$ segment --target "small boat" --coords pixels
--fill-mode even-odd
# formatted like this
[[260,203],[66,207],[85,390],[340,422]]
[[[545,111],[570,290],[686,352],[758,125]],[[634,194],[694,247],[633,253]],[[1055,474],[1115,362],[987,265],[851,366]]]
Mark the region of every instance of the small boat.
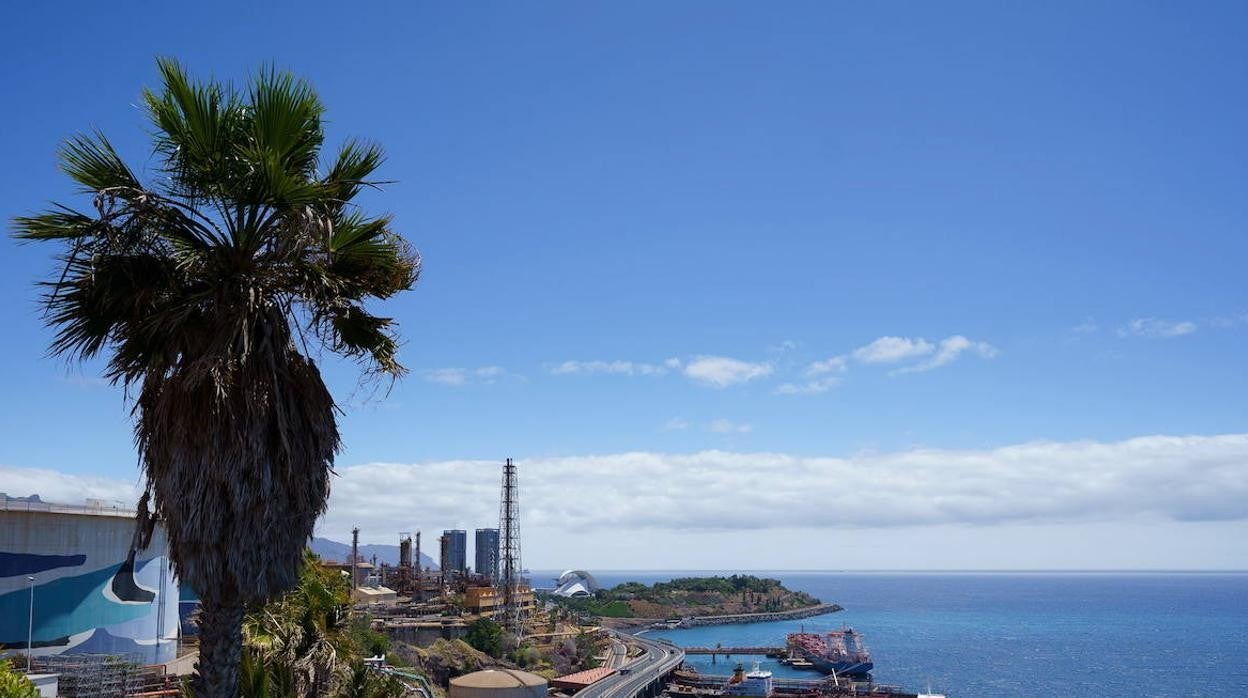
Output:
[[788,664],[795,669],[815,669],[816,665],[810,661],[798,658],[794,658],[789,660]]
[[734,672],[722,689],[722,695],[737,698],[771,698],[774,692],[771,672],[760,669],[757,662],[749,673],[745,672],[742,663],[737,663]]

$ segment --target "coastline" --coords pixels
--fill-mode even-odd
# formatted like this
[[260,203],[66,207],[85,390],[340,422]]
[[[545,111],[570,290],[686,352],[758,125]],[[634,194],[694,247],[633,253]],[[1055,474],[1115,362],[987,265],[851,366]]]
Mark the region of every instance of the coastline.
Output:
[[[695,616],[680,619],[667,627],[673,628],[684,628],[705,626],[767,622],[799,619],[838,612],[845,609],[839,605],[822,603],[814,606],[784,611],[723,615]],[[644,628],[657,624],[669,623],[672,619],[656,618],[604,618],[599,619],[601,626],[622,630]]]

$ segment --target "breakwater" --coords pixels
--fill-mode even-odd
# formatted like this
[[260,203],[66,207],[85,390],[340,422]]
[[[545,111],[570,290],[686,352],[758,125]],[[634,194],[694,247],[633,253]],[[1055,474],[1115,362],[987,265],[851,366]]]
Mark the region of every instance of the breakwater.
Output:
[[722,615],[693,616],[676,619],[632,618],[601,618],[600,622],[605,626],[630,630],[640,628],[667,629],[688,628],[704,626],[755,623],[799,619],[838,612],[844,610],[839,604],[818,604],[818,605],[784,611]]
[[704,616],[698,616],[681,619],[678,624],[669,627],[693,627],[732,624],[767,622],[799,619],[832,613],[844,610],[839,604],[820,604],[819,605],[785,611],[728,615]]

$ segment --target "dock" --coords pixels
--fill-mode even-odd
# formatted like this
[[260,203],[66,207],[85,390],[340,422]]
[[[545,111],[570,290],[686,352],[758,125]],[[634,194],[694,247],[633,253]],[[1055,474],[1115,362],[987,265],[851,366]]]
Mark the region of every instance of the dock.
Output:
[[685,647],[684,650],[686,655],[763,655],[771,657],[784,656],[787,652],[785,647],[771,646],[754,646],[750,647]]

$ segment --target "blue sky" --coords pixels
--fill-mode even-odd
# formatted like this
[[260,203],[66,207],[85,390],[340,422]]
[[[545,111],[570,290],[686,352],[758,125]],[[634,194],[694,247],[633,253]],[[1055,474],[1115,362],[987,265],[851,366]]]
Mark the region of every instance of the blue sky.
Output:
[[[901,554],[855,556],[849,548],[813,561],[804,546],[776,546],[767,566],[994,567],[1021,543],[1041,547],[1006,567],[1092,566],[1115,548],[1124,567],[1248,567],[1248,553],[1219,540],[1248,533],[1248,508],[1218,498],[1248,492],[1247,428],[1248,260],[1247,9],[1241,3],[684,3],[407,3],[345,13],[341,4],[220,3],[203,16],[153,2],[123,12],[88,3],[70,13],[47,2],[11,9],[0,32],[0,93],[5,95],[0,211],[7,220],[55,200],[80,203],[52,158],[61,138],[98,126],[134,164],[149,161],[138,91],[155,82],[154,56],[175,55],[196,72],[239,81],[268,61],[308,77],[327,103],[331,141],[358,135],[384,143],[390,157],[381,175],[396,182],[367,203],[388,212],[425,258],[420,287],[387,305],[408,339],[401,356],[413,374],[384,397],[359,394],[350,366],[326,362],[327,376],[347,409],[340,469],[402,463],[412,502],[365,528],[380,543],[401,529],[488,525],[499,458],[532,462],[533,565],[681,567],[677,553],[631,549],[642,514],[682,507],[610,484],[614,472],[657,457],[654,488],[707,487],[709,481],[684,481],[691,468],[730,473],[737,457],[753,458],[768,479],[723,480],[761,489],[803,470],[829,499],[870,488],[885,508],[917,484],[941,502],[1011,491],[1005,448],[1038,442],[1053,448],[1027,461],[1032,492],[1075,472],[1082,483],[1109,471],[1125,486],[1024,515],[944,507],[947,517],[883,522],[861,513],[827,521],[794,518],[800,491],[764,505],[776,521],[726,526],[723,510],[669,522],[706,550],[695,566],[731,567],[742,541],[764,545],[782,529],[808,536],[849,529]],[[0,259],[1,385],[0,491],[14,490],[48,470],[65,475],[69,493],[137,479],[124,396],[97,380],[97,370],[49,360],[33,282],[52,271],[51,248],[6,243]],[[580,539],[558,530],[561,516],[610,534],[619,554],[570,552]],[[1147,545],[1160,536],[1186,541],[1198,525],[1209,548],[1175,566]],[[972,552],[943,558],[903,551],[943,525]],[[338,535],[366,514],[361,500],[335,499],[324,532]],[[560,509],[566,499],[620,499],[612,516]],[[827,458],[853,460],[853,477],[825,493]],[[1181,501],[1154,501],[1136,482],[1185,491]],[[455,502],[443,477],[484,483]],[[572,488],[558,470],[583,468],[600,476]],[[873,478],[885,465],[916,481]],[[1167,454],[1144,473],[1140,451]],[[935,452],[937,465],[912,464],[916,454]],[[1091,545],[1082,525],[1107,531]]]

